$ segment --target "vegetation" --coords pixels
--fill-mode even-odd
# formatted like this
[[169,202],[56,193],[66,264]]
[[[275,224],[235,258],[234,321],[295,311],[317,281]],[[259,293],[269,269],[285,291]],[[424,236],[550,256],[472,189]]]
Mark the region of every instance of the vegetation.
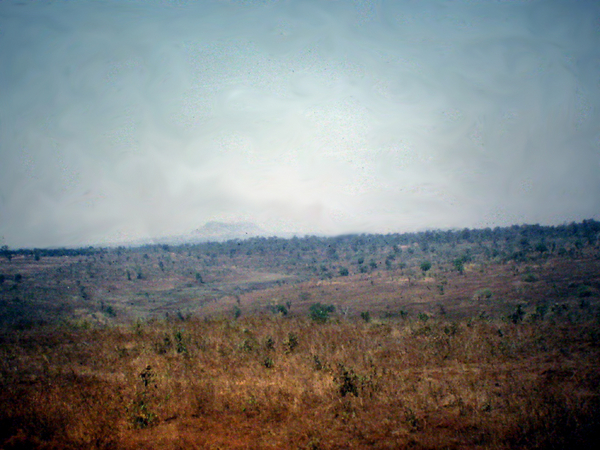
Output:
[[332,305],[324,305],[320,303],[315,303],[310,306],[310,316],[312,320],[318,323],[325,323],[329,319],[329,315],[335,311],[335,307]]
[[304,318],[285,318],[270,315],[228,319],[156,321],[100,329],[66,326],[13,332],[2,335],[0,442],[3,448],[259,448],[501,448],[580,448],[598,438],[598,401],[600,338],[596,319],[575,324],[555,317],[543,321],[453,320],[330,321],[319,326]]
[[259,238],[192,245],[70,249],[0,249],[0,448],[87,449],[193,448],[281,449],[438,448],[592,448],[600,439],[600,303],[600,224],[594,220],[557,227],[525,226],[478,230],[434,231],[406,234],[292,238]]
[[[349,235],[332,237],[266,238],[176,245],[151,245],[133,248],[29,249],[10,249],[4,245],[0,252],[0,325],[18,326],[67,320],[83,320],[94,324],[123,323],[133,320],[165,317],[169,314],[209,314],[233,307],[230,300],[268,289],[280,288],[283,296],[291,290],[284,288],[310,282],[336,280],[340,292],[347,283],[354,286],[366,279],[375,284],[377,279],[396,280],[403,288],[386,297],[395,297],[392,303],[417,304],[407,298],[424,299],[430,292],[422,292],[423,282],[416,275],[425,272],[451,304],[472,296],[475,290],[489,286],[498,300],[514,303],[536,290],[545,291],[549,302],[562,302],[573,290],[562,287],[565,270],[576,275],[573,283],[588,286],[594,296],[598,288],[581,272],[583,265],[595,264],[600,230],[600,222],[586,221],[553,227],[530,225],[474,230],[470,229],[382,235]],[[471,286],[480,275],[494,278],[510,270],[531,286],[525,286],[492,286],[482,280],[483,286]],[[371,312],[383,312],[391,302],[381,297]],[[242,312],[257,312],[267,304],[246,305]],[[313,299],[333,304],[353,299]],[[272,303],[285,304],[288,298],[269,298]],[[364,308],[359,305],[347,313],[357,315]],[[300,311],[308,309],[309,303],[301,299]],[[465,280],[457,280],[453,274],[466,275]]]

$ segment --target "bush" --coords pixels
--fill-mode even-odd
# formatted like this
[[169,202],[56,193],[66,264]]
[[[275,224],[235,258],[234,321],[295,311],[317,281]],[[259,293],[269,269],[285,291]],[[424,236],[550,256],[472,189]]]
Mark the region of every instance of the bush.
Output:
[[265,368],[269,369],[274,367],[274,362],[272,358],[268,356],[267,356],[263,359],[262,364]]
[[523,319],[525,315],[525,310],[524,312],[521,305],[518,305],[513,313],[509,315],[509,319],[512,323],[516,324],[520,323]]
[[537,281],[537,277],[532,273],[528,273],[524,275],[523,274],[522,280],[525,282],[535,282]]
[[430,261],[424,260],[420,265],[421,270],[425,273],[431,269],[432,265]]
[[309,310],[311,319],[319,323],[325,323],[329,318],[329,314],[335,311],[335,307],[332,305],[324,305],[320,303],[315,303],[310,306]]
[[274,350],[275,346],[275,342],[273,338],[271,336],[267,336],[267,337],[264,342],[264,345],[265,349],[270,350],[268,351]]
[[484,288],[476,291],[473,296],[473,300],[479,300],[490,299],[493,295],[491,290],[488,288]]
[[454,267],[457,271],[460,275],[461,274],[464,272],[464,262],[462,258],[458,258],[453,261],[453,262]]
[[359,378],[352,369],[347,368],[341,364],[339,366],[339,373],[336,379],[339,386],[339,392],[342,397],[344,397],[349,394],[351,394],[357,397],[359,394],[359,386],[360,382]]
[[271,305],[270,308],[274,315],[275,314],[280,314],[283,316],[287,316],[288,314],[288,310],[286,306],[285,305],[277,304],[275,305]]
[[536,307],[536,314],[538,317],[543,319],[547,313],[548,311],[548,305],[544,303],[540,304],[539,303]]
[[180,353],[187,354],[187,348],[184,339],[183,330],[179,330],[174,333],[174,338],[176,343],[176,347],[177,353]]
[[577,289],[577,296],[580,298],[589,297],[592,295],[592,291],[590,287],[586,285],[580,285]]
[[143,429],[151,427],[158,423],[158,418],[156,414],[150,410],[146,400],[144,396],[140,395],[138,399],[131,405],[130,410],[130,416],[133,426],[138,429]]
[[288,354],[294,351],[294,350],[299,344],[298,336],[294,333],[290,332],[287,337],[283,342],[284,348],[284,353]]

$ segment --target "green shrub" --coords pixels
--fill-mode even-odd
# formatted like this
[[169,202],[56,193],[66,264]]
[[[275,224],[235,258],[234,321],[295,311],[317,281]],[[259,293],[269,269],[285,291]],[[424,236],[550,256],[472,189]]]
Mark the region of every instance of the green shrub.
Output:
[[356,396],[360,395],[359,394],[359,386],[360,382],[359,378],[356,374],[351,368],[347,368],[340,363],[339,368],[340,372],[336,378],[339,388],[340,395],[344,397],[349,394]]
[[525,315],[525,313],[523,310],[521,305],[518,305],[513,313],[509,315],[509,320],[515,324],[516,324],[520,323],[523,319]]
[[158,418],[156,414],[150,410],[144,395],[140,395],[138,399],[133,403],[129,411],[130,413],[130,417],[134,427],[138,429],[143,429],[148,428],[158,423]]
[[247,338],[242,340],[238,346],[239,350],[243,352],[251,352],[254,350],[256,342],[252,339],[251,338]]
[[284,350],[285,353],[288,354],[294,351],[297,346],[299,345],[299,341],[298,337],[295,333],[291,332],[290,332],[287,337],[283,342]]
[[143,389],[137,393],[135,399],[129,408],[127,408],[132,423],[135,428],[144,429],[157,424],[158,418],[156,414],[150,410],[150,406],[149,406],[151,394],[150,388],[156,388],[156,375],[149,364],[139,375]]
[[310,298],[311,294],[307,292],[301,292],[299,295],[299,299],[302,301],[306,301]]
[[532,273],[528,273],[522,276],[522,281],[527,282],[535,282],[537,281],[537,277]]
[[233,310],[234,319],[236,319],[236,320],[241,316],[242,312],[238,305],[234,305]]
[[577,296],[580,298],[590,297],[592,295],[592,291],[590,287],[586,285],[579,285],[577,289]]
[[548,311],[548,305],[544,303],[536,305],[536,315],[540,318],[544,318]]
[[270,307],[271,311],[275,314],[280,314],[283,316],[287,316],[288,314],[288,309],[285,305],[277,304],[275,305],[271,305]]
[[326,368],[326,366],[318,355],[313,355],[313,359],[314,369],[318,371],[322,370]]
[[177,353],[180,353],[187,354],[187,348],[184,341],[184,337],[183,332],[182,330],[179,330],[174,333],[174,337],[176,345],[176,349]]
[[273,350],[275,346],[275,342],[273,338],[271,336],[267,336],[267,337],[265,340],[264,345],[265,349],[269,350]]
[[107,306],[105,310],[106,315],[107,315],[110,317],[116,317],[117,314],[115,310],[112,306]]
[[272,368],[274,366],[274,362],[272,358],[268,356],[267,356],[263,359],[262,364],[263,366],[268,369]]
[[444,333],[449,336],[452,336],[456,335],[459,331],[459,325],[455,322],[450,322],[449,324],[444,327]]
[[453,265],[459,274],[462,274],[464,271],[464,262],[462,258],[458,258],[453,261]]
[[491,290],[488,288],[484,288],[476,291],[473,296],[473,300],[479,300],[490,299],[493,295]]
[[325,305],[320,303],[315,303],[310,306],[309,311],[311,319],[316,322],[321,323],[325,323],[329,318],[330,313],[335,312],[335,307],[332,305]]
[[341,398],[351,394],[356,397],[368,390],[372,391],[376,389],[376,386],[371,375],[362,375],[347,367],[342,364],[338,364],[338,373],[335,375],[334,380],[337,384]]

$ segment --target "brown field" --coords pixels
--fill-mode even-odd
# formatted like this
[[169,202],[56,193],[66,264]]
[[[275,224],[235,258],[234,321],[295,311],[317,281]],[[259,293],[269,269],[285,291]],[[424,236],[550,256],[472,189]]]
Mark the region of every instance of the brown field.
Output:
[[600,335],[596,321],[569,323],[553,320],[517,324],[480,319],[455,321],[433,319],[377,322],[339,321],[317,324],[308,319],[267,316],[232,319],[161,321],[99,329],[41,328],[2,335],[1,448],[217,449],[292,448],[306,449],[389,448],[586,448],[598,439],[598,388],[600,380]]
[[[452,261],[466,247],[405,251],[391,263],[385,260],[392,247],[371,248],[372,262],[368,270],[355,261],[363,256],[340,245],[334,258],[332,250],[293,250],[283,254],[253,249],[214,251],[147,249],[108,251],[91,255],[0,258],[0,319],[0,449],[365,449],[500,449],[593,448],[600,440],[600,252],[598,245],[567,246],[567,251],[532,252],[516,259],[495,259],[474,251],[462,270],[453,270]],[[424,257],[434,262],[429,270],[418,269]],[[347,275],[328,276],[345,267],[350,268]],[[325,313],[314,313],[317,302]]]

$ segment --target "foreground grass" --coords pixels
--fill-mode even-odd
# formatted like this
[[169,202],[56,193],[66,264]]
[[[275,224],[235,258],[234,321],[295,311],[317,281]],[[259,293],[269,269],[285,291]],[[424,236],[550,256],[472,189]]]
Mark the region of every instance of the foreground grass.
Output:
[[480,319],[457,321],[428,320],[375,322],[346,321],[317,324],[305,318],[258,316],[232,319],[158,321],[101,329],[47,328],[5,332],[1,336],[0,399],[0,448],[197,449],[236,448],[240,449],[431,448],[590,448],[598,438],[600,403],[600,333],[597,320],[578,322],[540,320],[517,324]]

